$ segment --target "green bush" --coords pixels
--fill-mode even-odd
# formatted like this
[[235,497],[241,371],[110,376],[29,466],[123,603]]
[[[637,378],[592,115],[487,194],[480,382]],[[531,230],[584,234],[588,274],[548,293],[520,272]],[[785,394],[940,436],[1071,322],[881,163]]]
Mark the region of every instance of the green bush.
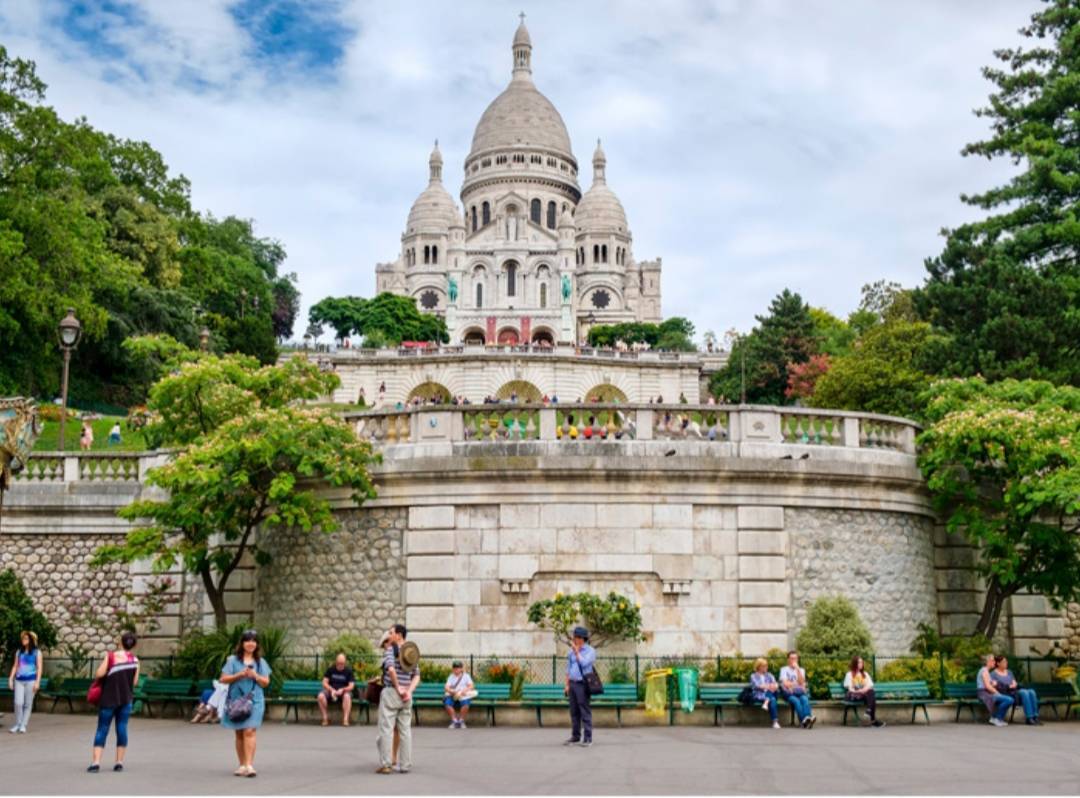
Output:
[[[808,691],[813,699],[828,699],[828,682],[842,682],[849,662],[845,659],[815,656],[800,656],[800,664],[806,671]],[[705,667],[701,675],[701,682],[712,682],[748,684],[756,658],[737,657],[721,658]],[[764,655],[768,663],[769,672],[778,679],[780,670],[786,663],[786,652],[776,649],[772,649]]]
[[344,633],[326,643],[322,654],[321,663],[324,670],[332,665],[339,653],[345,653],[348,662],[357,674],[365,666],[373,663],[379,665],[379,660],[372,644],[366,637],[351,633]]
[[[205,679],[216,678],[221,672],[227,658],[234,653],[244,631],[251,627],[247,624],[239,624],[231,628],[206,632],[199,630],[187,635],[181,642],[172,659],[171,675],[178,678]],[[261,654],[272,670],[271,692],[275,692],[291,669],[291,664],[284,659],[288,648],[287,633],[282,628],[266,627],[258,630]]]
[[871,635],[862,621],[854,604],[844,596],[823,596],[814,601],[808,612],[805,626],[797,635],[796,646],[802,655],[822,655],[840,658],[849,658],[857,654],[868,659],[873,652],[873,645]]
[[14,653],[20,646],[21,631],[26,630],[34,631],[37,635],[39,648],[46,650],[55,646],[57,642],[56,629],[43,613],[36,609],[22,582],[13,570],[8,569],[0,572],[0,662],[6,673],[14,657]]
[[[896,659],[880,665],[877,669],[877,681],[927,681],[932,697],[938,699],[943,698],[942,685],[942,659],[936,656],[931,657],[916,657]],[[945,682],[961,682],[966,681],[963,666],[953,661],[944,659]]]
[[609,661],[607,665],[606,681],[613,684],[624,684],[635,682],[635,677],[630,660],[623,658]]
[[422,659],[420,663],[421,682],[443,684],[449,676],[452,671],[451,665]]

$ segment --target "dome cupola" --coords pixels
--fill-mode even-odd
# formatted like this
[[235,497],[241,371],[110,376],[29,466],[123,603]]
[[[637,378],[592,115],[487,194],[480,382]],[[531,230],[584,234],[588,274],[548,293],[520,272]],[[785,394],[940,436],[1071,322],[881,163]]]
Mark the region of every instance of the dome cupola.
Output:
[[613,233],[629,237],[629,230],[624,209],[614,192],[606,185],[606,157],[599,140],[593,158],[594,177],[592,185],[582,198],[576,209],[575,222],[579,234],[596,233]]
[[446,233],[451,225],[461,224],[461,215],[454,201],[441,182],[443,159],[436,140],[434,148],[429,159],[429,185],[415,200],[409,214],[405,235],[413,235],[419,233]]

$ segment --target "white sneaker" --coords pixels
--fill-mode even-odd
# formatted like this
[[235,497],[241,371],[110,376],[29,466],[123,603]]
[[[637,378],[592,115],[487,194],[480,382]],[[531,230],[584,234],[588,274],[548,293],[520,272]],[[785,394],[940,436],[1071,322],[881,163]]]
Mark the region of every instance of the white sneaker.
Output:
[[18,732],[18,733],[22,734],[26,734],[27,730],[25,726],[19,727]]
[[14,726],[9,729],[9,733],[14,734],[18,733],[19,729],[19,727],[18,726]]
[[780,729],[781,727],[780,723],[777,721],[773,721],[772,726],[773,729]]
[[466,723],[463,721],[459,721],[458,728],[461,729],[466,729],[467,727]]
[[454,729],[458,728],[458,725],[456,721],[451,721],[448,726],[449,729]]

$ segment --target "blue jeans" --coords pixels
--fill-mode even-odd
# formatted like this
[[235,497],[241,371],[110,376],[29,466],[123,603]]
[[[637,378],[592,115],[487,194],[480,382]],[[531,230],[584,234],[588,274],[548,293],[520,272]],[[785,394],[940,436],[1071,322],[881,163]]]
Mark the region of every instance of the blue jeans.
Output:
[[127,725],[132,707],[130,703],[116,707],[103,707],[99,709],[97,729],[95,734],[94,743],[94,748],[104,748],[106,743],[110,726],[115,719],[117,748],[126,748],[128,744]]
[[1039,709],[1037,696],[1034,690],[1027,688],[1021,688],[1017,690],[1017,696],[1022,705],[1025,717],[1029,719],[1038,717]]
[[786,701],[794,707],[797,716],[800,722],[812,714],[809,697],[807,693],[800,693],[794,694],[784,691],[782,695]]
[[763,704],[767,702],[767,709],[770,715],[771,721],[776,722],[778,721],[778,697],[774,692],[761,699]]
[[1008,711],[1012,706],[1014,702],[1013,698],[1009,696],[1001,694],[993,694],[993,710],[992,717],[1003,721]]

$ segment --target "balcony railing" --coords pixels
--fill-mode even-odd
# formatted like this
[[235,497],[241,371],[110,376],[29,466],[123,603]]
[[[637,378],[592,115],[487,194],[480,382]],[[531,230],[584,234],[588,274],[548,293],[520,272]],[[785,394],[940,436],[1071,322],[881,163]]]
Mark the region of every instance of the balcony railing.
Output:
[[464,356],[475,357],[562,357],[673,363],[685,363],[699,366],[703,356],[698,352],[674,352],[654,350],[638,351],[561,344],[552,346],[531,344],[501,345],[459,344],[425,347],[408,347],[381,349],[355,348],[331,348],[324,345],[316,349],[290,349],[289,353],[306,354],[317,359],[335,362],[429,358],[458,357]]

